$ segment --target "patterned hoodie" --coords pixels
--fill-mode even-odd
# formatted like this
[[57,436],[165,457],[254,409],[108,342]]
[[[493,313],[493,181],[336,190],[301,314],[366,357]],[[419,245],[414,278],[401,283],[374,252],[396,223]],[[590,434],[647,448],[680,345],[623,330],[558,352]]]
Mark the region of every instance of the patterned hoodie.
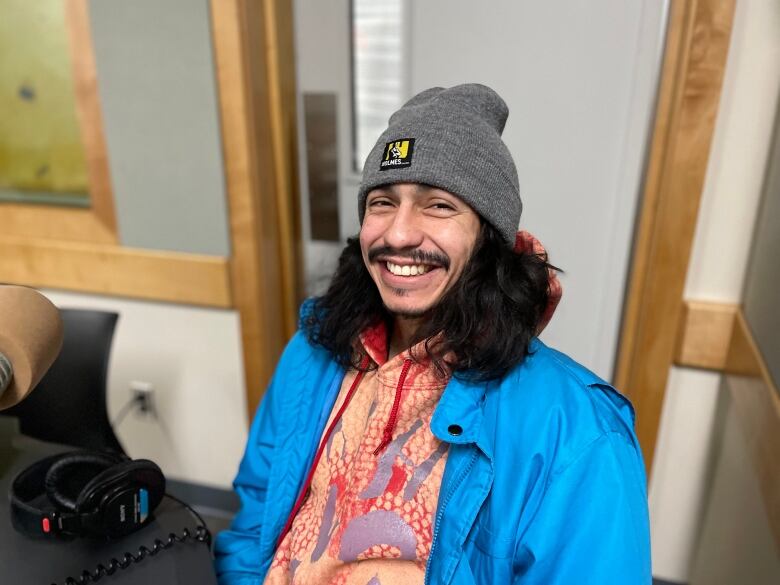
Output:
[[361,334],[360,341],[377,368],[359,377],[354,369],[346,375],[323,437],[322,452],[311,479],[309,492],[279,546],[265,581],[266,585],[293,584],[387,585],[422,583],[431,544],[433,519],[446,457],[446,444],[438,440],[429,429],[429,422],[450,375],[438,373],[425,352],[424,341],[387,361],[387,331],[383,323]]

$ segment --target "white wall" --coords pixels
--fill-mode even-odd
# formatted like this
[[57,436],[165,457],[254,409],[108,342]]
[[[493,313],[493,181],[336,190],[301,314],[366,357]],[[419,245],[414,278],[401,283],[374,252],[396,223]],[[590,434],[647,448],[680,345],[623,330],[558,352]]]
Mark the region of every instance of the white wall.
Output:
[[[740,303],[752,231],[761,191],[780,85],[780,4],[775,0],[738,0],[725,78],[685,290],[685,299]],[[708,495],[715,435],[721,431],[714,428],[715,403],[719,392],[720,376],[714,373],[674,367],[669,378],[650,487],[654,575],[671,581],[688,582],[701,527],[704,505]]]
[[239,321],[235,311],[139,301],[44,290],[44,294],[58,306],[64,308],[86,308],[119,312],[109,367],[108,400],[109,419],[113,421],[130,397],[130,382],[135,381],[149,382],[154,386],[158,419],[129,414],[114,430],[130,457],[151,459],[158,463],[168,477],[229,489],[247,439],[247,417]]
[[411,93],[436,85],[448,86],[470,81],[486,83],[498,91],[509,105],[510,113],[503,137],[517,165],[524,208],[520,226],[534,233],[548,249],[552,263],[567,271],[561,278],[564,293],[561,304],[542,338],[608,379],[612,376],[634,221],[663,40],[665,1],[626,2],[622,0],[527,2],[505,1],[489,3],[477,11],[472,1],[428,0],[411,3]]

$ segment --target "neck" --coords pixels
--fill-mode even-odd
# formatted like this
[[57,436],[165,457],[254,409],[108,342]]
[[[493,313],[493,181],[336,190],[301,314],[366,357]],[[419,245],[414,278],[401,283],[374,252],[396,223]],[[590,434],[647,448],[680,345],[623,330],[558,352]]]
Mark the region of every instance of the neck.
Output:
[[392,331],[390,339],[388,354],[388,361],[403,351],[410,348],[417,341],[416,335],[422,323],[422,318],[413,318],[396,316],[393,321]]

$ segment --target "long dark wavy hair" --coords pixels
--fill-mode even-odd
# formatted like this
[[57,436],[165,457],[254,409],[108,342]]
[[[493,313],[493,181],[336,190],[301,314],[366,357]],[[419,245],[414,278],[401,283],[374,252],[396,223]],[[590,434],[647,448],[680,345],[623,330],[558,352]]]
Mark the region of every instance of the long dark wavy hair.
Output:
[[[509,249],[497,230],[483,220],[475,248],[460,277],[426,316],[414,342],[426,339],[425,349],[441,375],[449,368],[453,375],[475,381],[499,379],[528,355],[528,347],[548,303],[550,293],[547,269],[562,271],[548,263],[546,254],[517,253]],[[328,349],[342,366],[359,369],[365,352],[357,341],[359,333],[383,320],[391,332],[393,316],[385,308],[378,290],[363,261],[358,236],[348,240],[326,293],[314,299],[312,310],[303,318],[303,331],[311,343]]]

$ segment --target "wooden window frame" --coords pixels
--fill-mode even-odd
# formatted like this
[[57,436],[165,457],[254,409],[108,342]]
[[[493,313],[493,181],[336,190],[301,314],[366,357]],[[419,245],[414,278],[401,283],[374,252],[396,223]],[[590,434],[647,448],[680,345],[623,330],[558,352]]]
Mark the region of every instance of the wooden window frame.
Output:
[[0,281],[38,287],[219,308],[234,308],[229,258],[198,254],[130,248],[122,246],[119,238],[97,80],[97,74],[87,0],[63,0],[72,62],[77,114],[86,156],[91,207],[85,209],[40,204],[0,203]]
[[77,114],[86,158],[90,207],[85,209],[42,204],[0,203],[0,223],[3,227],[3,236],[13,236],[111,244],[116,244],[118,240],[114,204],[97,82],[96,68],[90,28],[87,0],[66,0],[64,6],[66,27],[69,41]]
[[672,0],[653,136],[634,246],[615,374],[615,384],[631,398],[637,412],[636,429],[649,475],[651,470],[663,402],[670,369],[673,364],[684,310],[683,294],[722,86],[734,16],[735,0]]
[[301,242],[297,188],[296,103],[292,0],[211,0],[212,30],[218,83],[232,250],[230,280],[234,306],[240,317],[248,412],[250,419],[258,406],[285,344],[297,329],[297,310],[301,297]]

